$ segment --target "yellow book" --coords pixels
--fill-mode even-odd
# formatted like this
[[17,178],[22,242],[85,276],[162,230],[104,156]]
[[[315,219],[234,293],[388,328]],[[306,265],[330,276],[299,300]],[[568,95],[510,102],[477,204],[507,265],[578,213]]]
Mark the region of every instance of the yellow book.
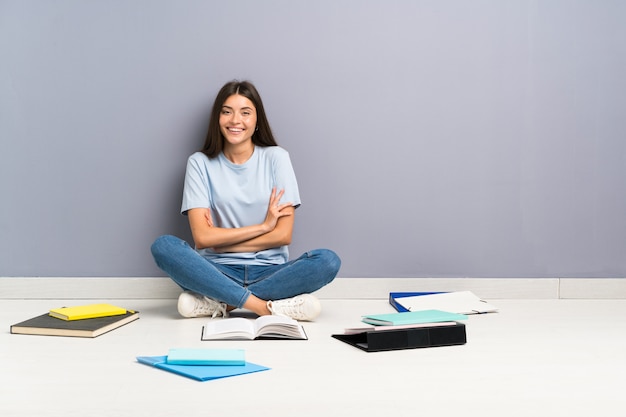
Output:
[[127,310],[126,309],[109,304],[92,304],[86,305],[60,308],[56,309],[51,309],[49,313],[50,316],[69,321],[74,320],[88,319],[93,318],[113,316],[126,314]]

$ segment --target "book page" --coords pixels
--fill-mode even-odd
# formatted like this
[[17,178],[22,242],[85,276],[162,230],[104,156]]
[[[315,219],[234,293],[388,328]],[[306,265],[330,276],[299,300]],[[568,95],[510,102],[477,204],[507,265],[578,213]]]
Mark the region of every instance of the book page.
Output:
[[458,324],[454,321],[445,321],[447,322],[426,323],[422,323],[402,325],[376,326],[375,325],[355,328],[347,328],[344,330],[344,334],[355,334],[372,331],[387,331],[394,330],[411,329],[429,327],[433,327],[450,326]]
[[245,318],[226,318],[208,321],[203,328],[202,336],[202,340],[225,339],[253,339],[255,330],[253,322]]
[[255,322],[255,333],[257,337],[275,337],[284,338],[307,339],[306,335],[301,325],[294,319],[287,317],[275,315],[260,316]]

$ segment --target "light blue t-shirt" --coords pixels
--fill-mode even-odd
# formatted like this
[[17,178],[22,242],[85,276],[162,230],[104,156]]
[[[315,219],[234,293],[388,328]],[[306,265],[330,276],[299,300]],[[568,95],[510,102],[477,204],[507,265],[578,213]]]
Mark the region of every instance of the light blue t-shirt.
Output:
[[[215,227],[234,228],[263,223],[266,215],[272,188],[276,187],[277,191],[285,190],[280,203],[291,202],[296,209],[301,203],[295,174],[287,151],[279,146],[262,147],[256,146],[250,159],[241,165],[232,163],[221,153],[216,158],[210,158],[198,151],[188,158],[181,211],[184,215],[191,208],[210,208]],[[257,252],[235,253],[217,253],[208,248],[197,251],[203,256],[215,262],[225,264],[245,264],[256,265],[279,264],[286,262],[289,256],[287,245]]]

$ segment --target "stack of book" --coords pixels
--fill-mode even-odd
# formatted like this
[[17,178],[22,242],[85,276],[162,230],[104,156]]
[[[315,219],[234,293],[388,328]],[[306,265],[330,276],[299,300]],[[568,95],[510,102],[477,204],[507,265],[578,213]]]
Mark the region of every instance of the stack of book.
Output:
[[466,336],[465,325],[459,321],[467,319],[467,315],[432,309],[418,311],[368,315],[362,317],[362,321],[371,326],[345,329],[344,334],[334,334],[332,337],[367,352],[372,352],[442,346],[466,344]]
[[169,350],[168,355],[162,356],[139,356],[136,358],[139,363],[147,365],[176,374],[200,381],[205,381],[267,370],[271,368],[248,362],[245,359],[245,351],[240,349],[208,349],[186,348],[174,348]]
[[331,335],[335,338],[358,348],[369,352],[427,347],[458,345],[465,344],[467,340],[465,326],[461,321],[467,319],[467,315],[498,312],[497,308],[478,297],[470,291],[456,291],[452,292],[390,292],[389,297],[389,302],[398,313],[394,313],[362,316],[362,321],[371,326],[347,329],[341,334]]
[[46,313],[10,326],[10,333],[17,334],[59,336],[94,338],[138,319],[139,312],[104,303],[99,304],[93,304],[53,309]]

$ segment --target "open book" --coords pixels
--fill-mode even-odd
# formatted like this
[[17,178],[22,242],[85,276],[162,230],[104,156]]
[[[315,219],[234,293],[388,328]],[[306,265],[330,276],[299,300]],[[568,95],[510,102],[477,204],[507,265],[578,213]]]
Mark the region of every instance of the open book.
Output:
[[201,340],[245,340],[268,339],[282,339],[309,340],[301,324],[295,320],[287,317],[275,315],[268,315],[262,316],[254,320],[243,318],[229,318],[212,320],[203,326]]

